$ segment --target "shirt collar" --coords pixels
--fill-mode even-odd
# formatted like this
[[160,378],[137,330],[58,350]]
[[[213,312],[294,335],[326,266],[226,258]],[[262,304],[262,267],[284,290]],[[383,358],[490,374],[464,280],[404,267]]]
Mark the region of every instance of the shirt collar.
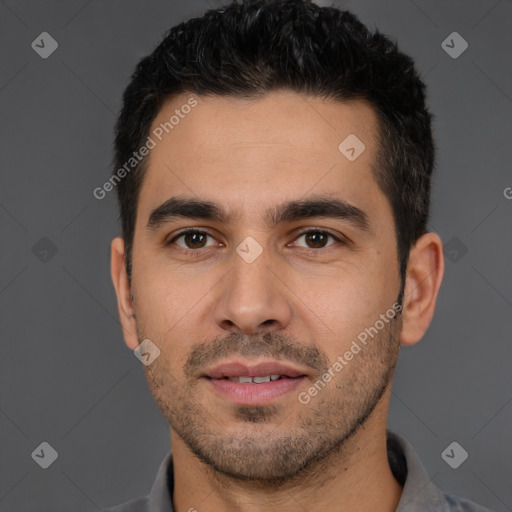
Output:
[[416,512],[425,511],[448,512],[450,509],[445,499],[445,495],[432,481],[410,443],[403,436],[388,430],[387,433],[387,444],[388,458],[391,469],[395,477],[403,487],[402,494],[396,512]]
[[174,476],[172,456],[172,451],[170,451],[163,460],[158,470],[157,475],[150,492],[148,496],[148,512],[175,512],[172,503],[172,497],[174,489]]
[[[387,430],[387,442],[388,458],[392,472],[403,487],[403,491],[396,512],[414,512],[425,511],[448,512],[450,508],[442,491],[434,485],[410,443],[405,438],[398,434]],[[172,504],[172,498],[174,487],[174,471],[171,450],[162,461],[148,498],[148,512],[174,512]]]

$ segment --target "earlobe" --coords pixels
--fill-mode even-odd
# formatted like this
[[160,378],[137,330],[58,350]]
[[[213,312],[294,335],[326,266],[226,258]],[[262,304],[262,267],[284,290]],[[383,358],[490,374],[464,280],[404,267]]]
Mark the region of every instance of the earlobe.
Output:
[[435,233],[429,232],[420,237],[411,250],[408,262],[402,314],[403,318],[401,340],[401,345],[413,345],[421,339],[427,330],[433,318],[437,297],[444,274],[444,261],[441,238]]
[[111,275],[117,298],[118,306],[118,311],[125,341],[128,347],[133,350],[139,345],[137,330],[135,314],[135,308],[132,301],[131,289],[125,265],[125,253],[124,242],[122,238],[116,237],[111,244]]

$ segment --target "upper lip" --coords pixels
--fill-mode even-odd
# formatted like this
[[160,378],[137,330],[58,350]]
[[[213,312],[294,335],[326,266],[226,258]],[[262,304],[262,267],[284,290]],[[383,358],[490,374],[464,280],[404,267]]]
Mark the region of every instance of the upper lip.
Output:
[[278,375],[292,377],[298,377],[306,375],[304,371],[288,364],[277,361],[266,361],[255,364],[248,362],[233,361],[235,362],[226,362],[218,365],[207,370],[203,376],[209,378],[218,379],[226,377],[261,377],[271,375]]

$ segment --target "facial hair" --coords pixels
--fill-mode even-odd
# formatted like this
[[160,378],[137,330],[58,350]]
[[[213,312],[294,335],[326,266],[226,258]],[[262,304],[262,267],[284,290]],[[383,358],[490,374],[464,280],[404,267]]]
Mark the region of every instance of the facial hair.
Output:
[[144,369],[149,388],[157,404],[173,430],[183,441],[194,455],[214,473],[225,475],[234,480],[249,482],[267,488],[290,484],[314,473],[333,453],[342,451],[357,431],[365,424],[390,384],[398,356],[401,319],[399,315],[390,320],[336,375],[305,405],[300,403],[294,394],[280,404],[270,404],[262,406],[231,406],[230,420],[238,428],[226,430],[215,416],[218,411],[210,410],[198,377],[199,371],[214,363],[235,355],[246,357],[263,357],[298,363],[311,369],[315,376],[309,385],[313,385],[332,365],[326,355],[314,345],[306,345],[273,331],[260,336],[247,336],[237,333],[229,333],[226,337],[193,345],[181,374],[172,376],[164,354]]

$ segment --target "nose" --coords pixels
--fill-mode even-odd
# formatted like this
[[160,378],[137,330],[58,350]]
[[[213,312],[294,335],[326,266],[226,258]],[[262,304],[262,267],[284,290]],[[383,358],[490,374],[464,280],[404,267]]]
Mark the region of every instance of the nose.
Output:
[[260,335],[270,331],[283,329],[287,327],[292,316],[290,299],[291,295],[282,276],[280,276],[276,264],[272,265],[268,252],[264,250],[256,260],[249,263],[235,253],[231,270],[221,282],[218,291],[219,295],[215,308],[215,321],[223,330],[250,335]]

